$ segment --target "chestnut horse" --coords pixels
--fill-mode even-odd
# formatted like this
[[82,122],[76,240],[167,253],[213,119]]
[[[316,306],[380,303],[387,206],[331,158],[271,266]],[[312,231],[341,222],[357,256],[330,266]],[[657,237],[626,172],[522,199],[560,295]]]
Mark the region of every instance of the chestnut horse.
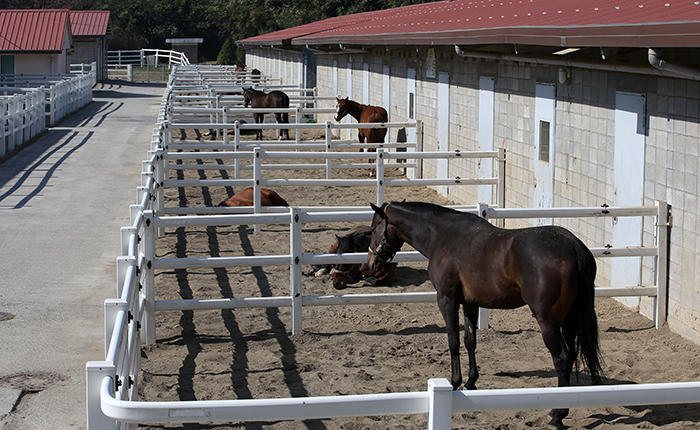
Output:
[[[339,100],[336,96],[337,104],[337,113],[335,117],[335,121],[341,121],[348,113],[360,123],[384,123],[388,122],[388,116],[387,112],[383,107],[360,104],[347,98]],[[358,139],[360,143],[384,143],[387,132],[387,128],[360,128],[358,131]],[[367,152],[376,152],[375,148],[369,148]],[[360,148],[360,152],[364,151]]]
[[[334,289],[345,289],[348,284],[352,284],[361,280],[363,276],[374,277],[376,280],[373,285],[382,286],[390,286],[394,279],[395,273],[396,263],[390,263],[386,265],[380,265],[377,270],[370,270],[368,264],[346,263],[348,264],[340,264],[328,265],[316,273],[317,277],[329,272],[332,276]],[[368,252],[371,235],[371,230],[369,226],[364,225],[360,225],[344,232],[341,236],[336,235],[336,240],[329,250],[328,254],[339,253],[337,254],[350,253]]]
[[[600,385],[602,378],[597,322],[594,306],[594,284],[596,273],[596,262],[590,250],[568,230],[557,226],[546,226],[517,229],[501,229],[478,216],[427,203],[391,203],[378,207],[373,205],[372,235],[368,260],[370,268],[389,262],[406,241],[428,259],[428,274],[437,292],[437,304],[446,323],[452,370],[451,382],[454,390],[463,383],[459,355],[459,307],[462,306],[465,319],[465,343],[469,360],[469,377],[465,385],[466,389],[475,389],[478,372],[475,357],[478,308],[513,309],[527,304],[539,324],[544,342],[552,357],[560,386],[568,386],[574,364],[582,361],[588,369],[592,382]],[[550,413],[552,427],[563,427],[562,419],[568,414],[568,409],[553,409]]]
[[[286,93],[276,90],[267,93],[249,88],[245,88],[243,93],[244,97],[244,107],[250,106],[254,108],[289,108],[289,98]],[[288,113],[279,113],[275,113],[277,123],[289,123]],[[264,123],[264,113],[254,113],[255,123]],[[286,139],[289,140],[289,129],[282,129],[281,134],[286,134]],[[256,140],[262,140],[262,130],[258,130]]]
[[[229,207],[250,206],[254,206],[254,191],[253,187],[248,187],[238,192],[228,199],[218,204],[218,207]],[[261,206],[290,206],[278,193],[271,189],[261,188]]]

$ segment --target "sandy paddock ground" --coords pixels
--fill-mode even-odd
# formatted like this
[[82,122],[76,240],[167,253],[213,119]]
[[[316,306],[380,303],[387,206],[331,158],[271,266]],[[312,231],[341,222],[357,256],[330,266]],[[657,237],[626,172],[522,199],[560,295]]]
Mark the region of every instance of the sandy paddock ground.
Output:
[[[306,307],[303,311],[303,333],[291,336],[289,308],[262,308],[202,311],[164,311],[157,314],[157,343],[144,348],[139,393],[141,401],[277,398],[424,391],[430,378],[450,378],[449,356],[444,324],[435,303]],[[651,321],[608,298],[598,298],[596,303],[607,384],[630,384],[700,380],[699,347],[664,328],[657,331]],[[478,389],[556,386],[556,378],[551,358],[542,341],[538,328],[527,308],[507,311],[491,310],[490,328],[478,332],[477,358],[480,374]],[[156,274],[156,300],[199,298],[283,296],[289,294],[289,266],[266,266],[164,271]],[[289,254],[288,225],[264,225],[259,233],[250,226],[197,227],[170,229],[157,242],[158,258],[251,255]],[[587,408],[573,409],[564,423],[572,428],[601,429],[675,429],[700,428],[700,408],[693,405]],[[144,425],[140,428],[233,429],[426,429],[426,415],[409,415],[319,420],[216,424]],[[453,429],[526,429],[546,427],[548,419],[546,410],[515,410],[494,412],[453,413]],[[276,190],[292,205],[366,205],[376,200],[373,187],[282,187]],[[397,269],[397,279],[392,287],[375,287],[369,278],[351,286],[342,293],[434,291],[423,263],[401,263]],[[211,187],[166,189],[167,206],[214,206],[240,189]],[[353,223],[305,224],[303,234],[304,253],[326,253],[335,236],[351,227]],[[386,200],[426,201],[441,204],[450,203],[426,187],[394,188],[386,189]],[[304,267],[303,294],[336,294],[328,277],[315,277],[313,266]],[[220,178],[233,173],[216,170],[171,171],[171,178]],[[324,177],[322,172],[301,170],[264,172],[264,177]],[[334,171],[334,177],[367,177],[364,170]],[[187,139],[208,139],[199,132],[188,131]],[[466,376],[466,352],[462,346],[463,372]],[[399,178],[404,172],[396,170],[387,174]],[[583,374],[579,383],[586,384],[587,376]]]

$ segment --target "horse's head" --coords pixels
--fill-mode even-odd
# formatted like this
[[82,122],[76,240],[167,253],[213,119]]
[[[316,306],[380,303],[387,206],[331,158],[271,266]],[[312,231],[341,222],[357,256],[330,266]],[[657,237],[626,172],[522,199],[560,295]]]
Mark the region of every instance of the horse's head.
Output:
[[333,287],[336,289],[345,289],[347,285],[358,281],[361,274],[357,268],[350,267],[352,270],[344,271],[334,268],[331,271],[332,278],[333,282]]
[[341,121],[348,113],[348,103],[349,99],[347,97],[344,99],[338,99],[336,96],[337,103],[336,108],[337,112],[335,118],[336,121]]
[[372,235],[369,247],[368,258],[368,263],[370,270],[376,271],[380,270],[382,265],[388,265],[403,245],[403,241],[397,235],[396,228],[391,225],[385,210],[388,206],[386,202],[381,208],[373,204],[371,206],[375,213],[371,226]]
[[[359,270],[356,264],[335,264],[332,269],[331,273],[333,280],[333,285],[335,289],[342,289],[346,288],[348,284],[356,282],[359,275]],[[340,236],[336,235],[338,246],[336,252],[340,254],[345,253],[352,253],[356,252],[356,248],[354,238],[352,235],[346,235]]]
[[246,108],[250,105],[251,101],[252,88],[245,88],[243,89],[244,103],[244,107],[246,107]]

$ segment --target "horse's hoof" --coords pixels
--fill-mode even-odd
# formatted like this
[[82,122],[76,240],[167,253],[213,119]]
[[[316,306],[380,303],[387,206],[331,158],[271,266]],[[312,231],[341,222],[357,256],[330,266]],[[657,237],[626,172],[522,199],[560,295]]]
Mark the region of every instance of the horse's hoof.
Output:
[[319,270],[313,275],[316,277],[320,277],[328,273],[327,269],[323,268]]
[[391,286],[391,283],[393,283],[389,280],[383,279],[385,280],[379,279],[374,282],[375,286]]
[[548,415],[552,418],[548,424],[549,428],[554,429],[561,429],[565,428],[562,420],[568,415],[570,409],[552,409]]

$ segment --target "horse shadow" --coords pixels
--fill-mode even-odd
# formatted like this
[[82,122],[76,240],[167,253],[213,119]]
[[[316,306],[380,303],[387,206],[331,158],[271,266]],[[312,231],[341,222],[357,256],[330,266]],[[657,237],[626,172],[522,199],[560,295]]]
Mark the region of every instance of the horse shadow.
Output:
[[[596,420],[580,428],[594,429],[604,425],[616,424],[634,426],[640,428],[648,428],[666,425],[671,423],[684,422],[700,423],[700,411],[695,404],[671,404],[667,405],[650,405],[624,406],[632,412],[626,414],[618,412],[594,413],[587,418]],[[519,379],[524,378],[532,378],[553,379],[557,377],[555,370],[532,370],[534,371],[496,372],[493,376]],[[572,375],[574,386],[583,386],[592,385],[592,381],[587,374],[582,373],[577,376]],[[606,378],[602,385],[629,385],[636,384],[635,381],[611,378]],[[563,429],[572,428],[564,425]]]

